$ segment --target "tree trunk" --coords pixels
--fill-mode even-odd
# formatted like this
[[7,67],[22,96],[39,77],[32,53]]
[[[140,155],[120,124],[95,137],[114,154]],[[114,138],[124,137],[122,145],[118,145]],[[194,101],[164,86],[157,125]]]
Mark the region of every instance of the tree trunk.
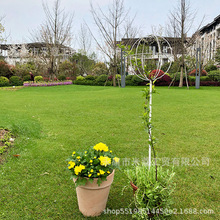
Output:
[[179,87],[183,87],[183,73],[184,69],[182,65],[181,67],[180,77],[179,86]]

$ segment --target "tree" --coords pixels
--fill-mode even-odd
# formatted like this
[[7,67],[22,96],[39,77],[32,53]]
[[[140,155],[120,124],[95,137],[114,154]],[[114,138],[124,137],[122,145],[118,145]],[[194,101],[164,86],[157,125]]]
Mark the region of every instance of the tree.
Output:
[[79,74],[82,75],[87,74],[85,75],[89,75],[92,71],[93,68],[95,64],[96,63],[95,58],[96,57],[94,53],[89,56],[85,55],[83,52],[79,51],[79,52],[74,54],[70,59],[71,62],[74,62],[79,70]]
[[85,54],[86,55],[88,55],[91,48],[91,37],[88,29],[86,25],[85,24],[81,24],[80,30],[78,34],[78,37],[77,37],[79,45],[81,52]]
[[64,50],[67,49],[71,42],[72,37],[71,28],[72,28],[73,16],[72,14],[68,14],[64,12],[60,5],[61,0],[55,0],[52,11],[46,3],[43,3],[43,7],[46,17],[45,21],[40,27],[34,35],[33,38],[35,41],[42,42],[46,43],[46,50],[40,55],[48,65],[48,71],[51,76],[54,77],[58,71],[59,64],[63,54]]
[[[91,29],[89,29],[91,34],[97,45],[100,51],[105,54],[106,58],[107,56],[109,60],[109,68],[111,73],[113,77],[113,85],[116,86],[117,63],[120,58],[118,56],[118,49],[117,45],[120,38],[125,34],[121,33],[123,29],[123,25],[128,17],[129,10],[125,10],[124,1],[125,0],[113,0],[111,5],[109,5],[107,11],[105,11],[99,7],[96,10],[91,2],[91,11],[93,18],[94,21],[100,33],[101,37],[102,38],[98,38],[92,33]],[[133,20],[132,18],[131,21]]]
[[4,39],[2,35],[5,30],[2,24],[0,22],[0,43],[4,41]]
[[175,38],[180,38],[180,41],[176,47],[174,51],[175,58],[177,58],[176,53],[177,55],[177,48],[178,46],[181,54],[180,67],[180,76],[179,87],[183,87],[183,74],[185,67],[186,44],[187,41],[186,36],[187,38],[187,33],[191,30],[196,14],[195,12],[191,10],[190,0],[179,0],[178,4],[179,4],[176,8],[175,7],[171,13],[170,11],[169,20],[170,25],[169,23],[168,29],[171,31],[169,33]]
[[65,60],[67,61],[65,61],[60,64],[59,71],[60,74],[65,76],[67,77],[71,77],[72,79],[76,79],[76,75],[77,75],[79,70],[78,69],[76,65],[76,63],[72,62]]

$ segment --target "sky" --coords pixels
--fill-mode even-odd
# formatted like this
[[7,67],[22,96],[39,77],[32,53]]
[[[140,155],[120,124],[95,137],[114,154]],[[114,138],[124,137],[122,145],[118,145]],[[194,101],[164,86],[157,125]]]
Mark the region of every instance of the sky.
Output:
[[[3,23],[7,37],[7,43],[27,43],[31,42],[31,34],[45,21],[45,16],[42,4],[42,0],[0,0],[0,17],[4,16]],[[124,0],[125,7],[130,10],[130,15],[133,16],[136,14],[135,25],[140,26],[142,35],[145,36],[152,33],[152,27],[166,26],[165,25],[168,20],[169,12],[173,10],[177,5],[180,0]],[[61,0],[61,5],[67,13],[74,13],[73,27],[73,31],[76,35],[79,32],[80,26],[84,21],[90,26],[94,32],[96,29],[90,11],[90,1],[95,5],[99,5],[101,8],[105,8],[112,0],[65,0]],[[193,28],[196,29],[204,15],[205,17],[203,26],[213,21],[213,19],[220,14],[220,0],[191,0],[190,2],[193,10],[197,11],[196,19]],[[49,7],[53,5],[54,0],[43,0],[47,3]],[[77,44],[72,45],[77,48]]]

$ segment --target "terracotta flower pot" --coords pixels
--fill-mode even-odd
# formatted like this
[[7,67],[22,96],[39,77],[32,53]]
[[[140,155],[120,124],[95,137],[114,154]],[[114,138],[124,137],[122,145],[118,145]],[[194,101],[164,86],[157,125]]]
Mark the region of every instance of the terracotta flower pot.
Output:
[[[76,187],[76,191],[77,195],[79,209],[81,213],[85,216],[99,216],[103,212],[106,207],[107,202],[110,189],[111,185],[113,181],[115,171],[113,169],[113,172],[108,176],[107,177],[107,181],[103,181],[99,187],[97,183],[98,178],[93,179],[95,180],[91,184],[88,180],[85,186],[80,186]],[[74,183],[77,179],[73,179]]]

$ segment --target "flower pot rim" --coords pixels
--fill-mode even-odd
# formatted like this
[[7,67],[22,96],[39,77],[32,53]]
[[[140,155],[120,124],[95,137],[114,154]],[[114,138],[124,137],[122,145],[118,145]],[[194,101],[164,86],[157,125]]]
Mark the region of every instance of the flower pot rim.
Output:
[[[102,181],[100,185],[100,187],[97,183],[97,182],[99,178],[94,178],[82,177],[86,179],[87,179],[87,183],[84,185],[80,185],[75,188],[79,187],[82,188],[86,188],[88,189],[92,187],[94,189],[98,189],[105,188],[112,184],[114,176],[115,170],[114,168],[113,170],[106,178],[107,180]],[[77,179],[78,178],[73,178],[74,184],[75,182]],[[92,183],[88,181],[90,180],[88,179],[93,179],[93,182]],[[110,180],[110,182],[107,181]]]

